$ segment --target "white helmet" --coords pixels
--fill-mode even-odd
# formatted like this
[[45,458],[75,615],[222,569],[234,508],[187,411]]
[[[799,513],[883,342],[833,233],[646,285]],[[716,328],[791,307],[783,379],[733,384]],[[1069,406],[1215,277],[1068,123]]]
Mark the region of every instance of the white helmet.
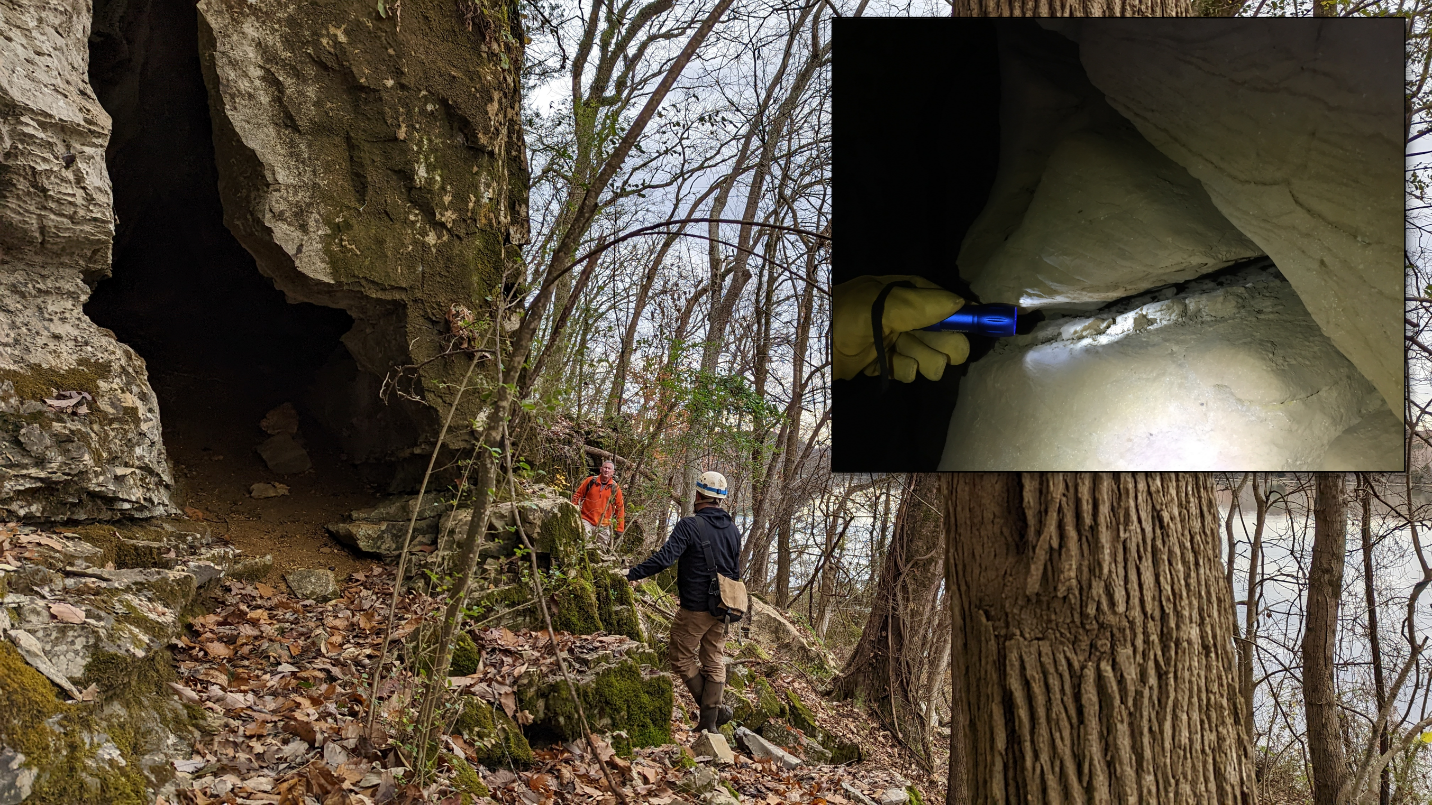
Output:
[[725,499],[728,494],[727,479],[719,473],[712,471],[708,471],[701,474],[696,485],[697,489],[705,496],[718,499]]

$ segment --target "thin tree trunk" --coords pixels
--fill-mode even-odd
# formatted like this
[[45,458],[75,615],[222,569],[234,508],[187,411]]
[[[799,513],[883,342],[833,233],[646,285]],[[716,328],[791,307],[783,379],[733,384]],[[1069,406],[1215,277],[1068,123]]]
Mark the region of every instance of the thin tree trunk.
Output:
[[1342,474],[1319,473],[1315,481],[1314,540],[1309,578],[1302,657],[1303,689],[1308,750],[1313,773],[1314,805],[1336,805],[1347,777],[1333,668],[1339,606],[1343,584],[1346,544],[1346,510]]
[[966,784],[970,801],[978,803],[1212,803],[1250,805],[1255,801],[1253,769],[1237,699],[1232,650],[1232,618],[1221,568],[1218,513],[1209,476],[1194,474],[970,474],[946,475],[946,525],[951,544],[952,588],[964,646],[952,659],[952,673],[968,707]]
[[[1374,677],[1377,712],[1381,712],[1386,703],[1386,688],[1378,622],[1377,598],[1374,583],[1374,568],[1372,552],[1371,507],[1371,479],[1363,475],[1360,492],[1361,512],[1361,549],[1363,564],[1364,592],[1368,616],[1368,632]],[[1391,769],[1385,766],[1380,774],[1379,789],[1379,805],[1391,805]],[[1378,735],[1378,755],[1385,754],[1389,748],[1389,735],[1385,725]]]
[[1260,488],[1256,473],[1252,480],[1252,491],[1255,503],[1255,519],[1254,530],[1251,540],[1245,600],[1245,621],[1241,639],[1236,643],[1239,689],[1248,739],[1253,740],[1254,684],[1253,668],[1259,630],[1259,610],[1262,587],[1262,542],[1269,505],[1267,494],[1267,477]]

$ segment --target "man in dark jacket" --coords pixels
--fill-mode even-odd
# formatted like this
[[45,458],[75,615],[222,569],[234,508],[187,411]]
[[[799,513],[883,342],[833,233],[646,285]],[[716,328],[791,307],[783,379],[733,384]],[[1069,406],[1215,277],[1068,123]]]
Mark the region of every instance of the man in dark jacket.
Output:
[[[730,708],[721,704],[725,678],[725,667],[722,657],[727,624],[714,614],[719,600],[715,582],[717,572],[736,580],[740,579],[741,534],[720,504],[728,495],[727,480],[717,472],[704,472],[698,480],[693,515],[678,521],[664,545],[648,559],[628,571],[627,578],[633,582],[653,575],[677,562],[680,607],[671,625],[668,656],[672,670],[685,684],[700,707],[699,731],[714,731],[733,716]],[[707,559],[708,554],[714,561],[714,569]]]

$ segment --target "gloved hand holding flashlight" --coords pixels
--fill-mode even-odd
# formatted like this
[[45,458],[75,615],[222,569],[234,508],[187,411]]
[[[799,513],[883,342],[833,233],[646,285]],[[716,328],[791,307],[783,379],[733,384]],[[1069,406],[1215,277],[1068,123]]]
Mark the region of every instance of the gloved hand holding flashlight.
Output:
[[872,323],[872,307],[882,292],[893,283],[909,283],[910,287],[897,286],[889,289],[883,301],[882,329],[883,345],[890,361],[891,376],[901,382],[913,382],[917,371],[930,380],[940,380],[947,365],[964,363],[970,353],[966,336],[956,332],[928,332],[921,329],[938,323],[955,314],[965,304],[962,298],[921,277],[905,275],[859,277],[833,287],[833,363],[836,379],[850,379],[862,372],[874,376],[880,375]]
[[966,305],[961,297],[921,277],[906,275],[863,276],[833,287],[834,348],[833,361],[836,379],[849,379],[860,373],[879,377],[883,369],[875,338],[877,320],[890,376],[901,382],[913,382],[917,371],[931,381],[941,380],[946,366],[962,364],[969,356],[969,344],[964,331],[993,336],[1007,336],[1015,333],[1017,310],[1013,305]]

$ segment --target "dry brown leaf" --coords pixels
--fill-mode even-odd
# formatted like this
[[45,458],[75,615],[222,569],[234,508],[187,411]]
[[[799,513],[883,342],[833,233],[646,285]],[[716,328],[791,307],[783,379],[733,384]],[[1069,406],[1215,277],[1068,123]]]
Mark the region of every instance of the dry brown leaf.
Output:
[[63,623],[78,624],[85,622],[85,614],[82,609],[71,604],[65,603],[52,603],[49,608],[51,615]]
[[218,641],[213,641],[200,644],[202,648],[212,657],[228,658],[233,656],[233,651],[228,645]]

